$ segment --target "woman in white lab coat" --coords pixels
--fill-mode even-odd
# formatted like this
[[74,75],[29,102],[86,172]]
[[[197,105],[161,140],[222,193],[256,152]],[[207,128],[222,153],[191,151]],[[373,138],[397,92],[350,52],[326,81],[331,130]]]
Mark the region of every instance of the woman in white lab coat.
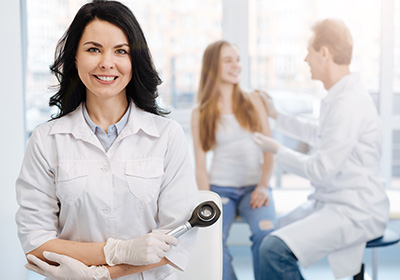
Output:
[[[150,279],[175,279],[174,269],[185,269],[195,232],[189,232],[178,240],[164,233],[187,221],[197,201],[197,192],[183,132],[178,123],[162,117],[165,113],[156,104],[157,90],[160,80],[154,68],[148,47],[142,31],[132,12],[121,3],[112,1],[94,1],[81,8],[58,45],[55,62],[51,69],[60,82],[59,91],[50,99],[50,105],[59,106],[59,114],[52,120],[36,128],[31,137],[16,185],[19,208],[16,217],[21,244],[31,263],[27,267],[52,279]],[[55,261],[61,266],[53,266]]]
[[278,114],[270,102],[269,111],[271,116],[276,118],[276,129],[290,134],[314,147],[315,153],[311,155],[306,155],[293,151],[262,135],[255,135],[254,140],[266,151],[276,154],[276,160],[284,169],[309,179],[315,189],[308,201],[279,220],[278,225],[279,229],[273,233],[273,237],[264,239],[261,249],[261,266],[265,268],[262,279],[281,279],[282,275],[276,274],[274,258],[280,258],[293,274],[286,279],[303,279],[295,263],[296,259],[305,267],[314,263],[327,254],[332,269],[336,278],[355,275],[359,272],[366,242],[382,235],[388,220],[389,204],[379,172],[381,149],[381,133],[379,117],[371,97],[360,81],[357,75],[351,74],[348,66],[351,60],[352,42],[349,30],[342,22],[333,20],[324,20],[313,27],[314,35],[310,41],[306,61],[310,65],[312,78],[322,81],[329,94],[322,101],[318,126],[302,121],[292,116]]

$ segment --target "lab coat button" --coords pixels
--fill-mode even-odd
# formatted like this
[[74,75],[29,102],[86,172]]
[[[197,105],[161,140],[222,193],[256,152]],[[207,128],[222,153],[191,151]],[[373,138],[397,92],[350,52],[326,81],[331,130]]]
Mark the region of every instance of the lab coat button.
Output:
[[108,172],[109,170],[109,168],[105,166],[100,169],[104,172]]

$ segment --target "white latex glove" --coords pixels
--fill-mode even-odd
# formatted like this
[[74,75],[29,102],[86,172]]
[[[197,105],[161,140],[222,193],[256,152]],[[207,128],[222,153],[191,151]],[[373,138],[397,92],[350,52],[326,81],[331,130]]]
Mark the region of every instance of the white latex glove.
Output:
[[266,107],[267,107],[268,114],[270,118],[276,119],[278,115],[278,112],[275,107],[274,104],[272,97],[265,92],[260,92],[263,99],[264,99]]
[[47,277],[46,279],[57,280],[111,280],[111,278],[108,269],[104,266],[87,266],[81,262],[75,259],[65,255],[61,255],[53,252],[46,252],[42,252],[44,257],[49,260],[61,264],[58,266],[51,265],[45,262],[33,255],[30,254],[26,257],[37,266],[28,263],[25,266],[27,269],[35,272]]
[[178,241],[175,237],[159,232],[152,232],[142,236],[129,240],[119,240],[111,238],[108,239],[104,248],[104,251],[107,264],[111,266],[118,264],[143,265],[158,263],[166,254],[170,249],[170,245],[176,246]]
[[269,137],[257,132],[256,131],[253,135],[253,139],[256,144],[265,152],[273,154],[276,154],[280,147],[280,144],[276,141],[270,137]]

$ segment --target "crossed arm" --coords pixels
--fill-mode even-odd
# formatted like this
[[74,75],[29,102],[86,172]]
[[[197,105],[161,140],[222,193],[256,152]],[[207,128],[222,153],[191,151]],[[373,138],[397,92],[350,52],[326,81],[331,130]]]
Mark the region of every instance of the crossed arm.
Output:
[[[123,264],[112,266],[106,265],[106,259],[104,251],[105,242],[78,242],[58,239],[54,239],[45,243],[41,246],[26,255],[32,255],[52,265],[56,265],[55,261],[61,265],[57,271],[52,267],[47,266],[36,259],[29,256],[28,259],[31,264],[33,260],[36,266],[37,264],[44,273],[50,273],[53,277],[60,276],[60,273],[67,273],[69,274],[87,271],[87,273],[97,273],[93,267],[91,268],[92,272],[89,272],[89,266],[104,266],[105,265],[111,278],[115,278],[138,273],[167,264],[173,265],[167,258],[163,257],[156,263],[145,265],[133,265]],[[51,260],[45,259],[43,252],[53,252],[65,256],[67,256],[81,263],[74,262],[67,258],[46,254],[45,256],[53,256]],[[40,273],[40,271],[33,269],[30,265],[28,268]],[[63,271],[60,269],[64,264]],[[99,268],[99,270],[104,269],[105,268]]]

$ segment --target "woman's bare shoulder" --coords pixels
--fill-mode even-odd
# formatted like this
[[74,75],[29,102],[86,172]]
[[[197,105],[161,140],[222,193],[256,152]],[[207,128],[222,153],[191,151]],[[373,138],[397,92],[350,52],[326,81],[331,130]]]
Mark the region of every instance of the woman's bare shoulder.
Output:
[[192,110],[191,118],[192,124],[195,123],[197,123],[199,119],[200,115],[200,107],[199,105],[195,105]]

